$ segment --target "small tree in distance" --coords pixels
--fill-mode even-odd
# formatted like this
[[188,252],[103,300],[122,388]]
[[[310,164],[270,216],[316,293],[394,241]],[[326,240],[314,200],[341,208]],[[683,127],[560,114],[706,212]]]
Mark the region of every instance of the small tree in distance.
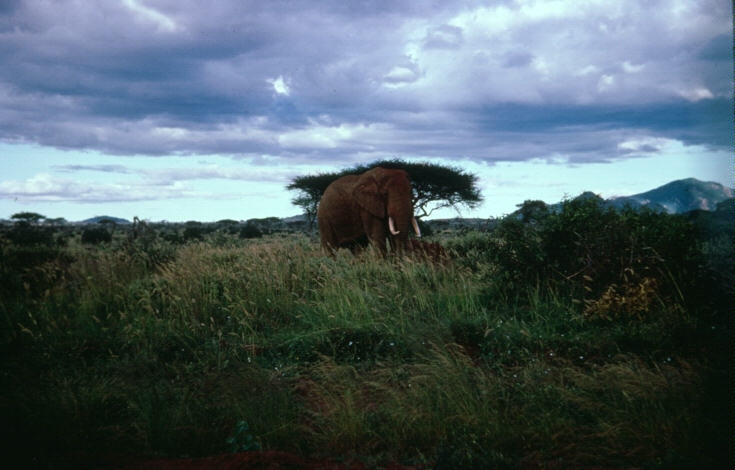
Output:
[[41,226],[41,222],[47,218],[43,215],[33,212],[22,212],[11,215],[11,219],[15,221],[12,229],[7,232],[7,238],[15,244],[20,246],[43,245],[51,246],[54,240],[53,235],[53,229]]
[[21,212],[12,215],[10,218],[20,223],[25,223],[31,225],[35,225],[39,224],[43,220],[47,218],[40,214],[33,212]]
[[459,211],[459,205],[471,209],[477,207],[483,199],[477,186],[477,176],[466,172],[460,168],[428,163],[412,163],[397,159],[374,162],[349,168],[340,172],[301,176],[295,177],[286,188],[300,192],[291,202],[295,205],[301,207],[311,224],[315,218],[319,200],[329,184],[340,177],[352,174],[359,174],[376,167],[405,170],[409,175],[413,189],[412,202],[415,209],[417,218],[427,217],[437,209],[451,207]]

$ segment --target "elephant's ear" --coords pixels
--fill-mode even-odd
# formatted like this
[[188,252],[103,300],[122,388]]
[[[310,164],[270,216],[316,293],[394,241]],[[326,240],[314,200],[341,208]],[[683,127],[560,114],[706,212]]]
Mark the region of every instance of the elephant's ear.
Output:
[[385,203],[379,191],[376,181],[372,178],[363,178],[353,191],[353,196],[360,206],[376,217],[385,218]]

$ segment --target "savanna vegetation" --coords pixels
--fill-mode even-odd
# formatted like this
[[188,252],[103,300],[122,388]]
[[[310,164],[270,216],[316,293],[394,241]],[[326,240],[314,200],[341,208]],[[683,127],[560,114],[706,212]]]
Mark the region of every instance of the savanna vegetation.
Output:
[[557,212],[530,200],[516,214],[496,222],[491,231],[436,231],[431,239],[447,248],[454,259],[448,264],[341,252],[334,258],[323,255],[315,238],[299,232],[266,233],[254,223],[242,228],[232,220],[216,224],[149,227],[106,227],[110,235],[70,228],[42,226],[25,219],[3,230],[0,263],[0,418],[5,461],[10,457],[11,467],[77,468],[96,462],[124,461],[124,456],[201,456],[234,451],[279,450],[302,455],[354,458],[373,466],[388,461],[428,468],[722,468],[732,463],[732,363],[733,229],[705,214],[692,218],[641,211],[607,209],[594,199],[569,201]]

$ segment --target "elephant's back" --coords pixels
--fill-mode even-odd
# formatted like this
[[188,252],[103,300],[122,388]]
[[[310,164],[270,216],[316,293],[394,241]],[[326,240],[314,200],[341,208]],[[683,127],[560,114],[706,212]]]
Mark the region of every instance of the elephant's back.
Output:
[[[342,232],[348,227],[358,228],[362,226],[359,217],[359,211],[352,195],[352,191],[359,180],[359,176],[351,175],[347,175],[336,180],[328,186],[321,198],[317,210],[317,221],[321,233],[324,230],[332,232],[337,236],[337,232]],[[334,240],[335,243],[339,240]]]
[[331,190],[333,191],[353,187],[358,181],[360,177],[359,175],[345,175],[335,180],[327,186],[324,194]]
[[321,197],[318,209],[318,213],[324,210],[333,210],[340,206],[344,205],[351,201],[351,191],[359,178],[357,175],[346,175],[330,183]]

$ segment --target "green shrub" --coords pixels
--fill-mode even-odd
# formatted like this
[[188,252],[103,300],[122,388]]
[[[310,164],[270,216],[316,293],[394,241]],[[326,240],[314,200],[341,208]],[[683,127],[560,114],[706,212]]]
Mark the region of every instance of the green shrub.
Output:
[[[2,439],[27,467],[86,467],[114,451],[127,455],[202,456],[237,450],[283,451],[343,458],[364,457],[369,467],[395,461],[426,468],[502,468],[687,467],[700,460],[709,469],[724,461],[732,424],[728,390],[732,330],[729,316],[700,318],[701,306],[688,299],[711,265],[695,263],[699,249],[712,260],[729,249],[725,240],[689,245],[687,226],[677,217],[655,214],[612,213],[591,203],[562,207],[561,212],[530,211],[524,219],[506,219],[491,233],[467,232],[445,240],[454,257],[446,267],[411,259],[378,259],[369,251],[356,257],[343,250],[332,258],[322,253],[316,240],[301,236],[272,236],[221,245],[211,236],[198,243],[174,244],[153,235],[102,246],[22,247],[5,242],[0,260],[1,375],[4,393],[0,410],[10,424]],[[572,303],[579,291],[587,302]]]
[[81,239],[82,243],[87,244],[96,245],[102,243],[108,243],[112,240],[112,236],[110,232],[103,227],[86,227],[82,233]]
[[262,231],[254,224],[249,222],[242,227],[239,233],[239,237],[244,239],[261,238],[263,235]]
[[187,226],[184,230],[182,236],[183,240],[187,242],[192,241],[200,241],[203,239],[205,232],[203,228],[199,226]]
[[25,221],[18,221],[13,226],[5,235],[8,240],[15,245],[20,246],[38,246],[42,245],[49,246],[53,245],[54,241],[54,228],[50,227],[43,227],[31,224]]
[[487,287],[510,298],[521,296],[531,286],[539,286],[573,296],[591,316],[601,318],[638,318],[662,303],[686,304],[688,295],[701,300],[697,293],[704,283],[698,270],[702,262],[693,225],[683,217],[650,211],[626,209],[619,211],[605,205],[600,198],[588,197],[564,202],[558,211],[549,211],[532,205],[518,217],[510,216],[502,220],[491,234],[469,234],[452,241],[447,245],[470,266],[484,270],[484,274],[490,281]]

